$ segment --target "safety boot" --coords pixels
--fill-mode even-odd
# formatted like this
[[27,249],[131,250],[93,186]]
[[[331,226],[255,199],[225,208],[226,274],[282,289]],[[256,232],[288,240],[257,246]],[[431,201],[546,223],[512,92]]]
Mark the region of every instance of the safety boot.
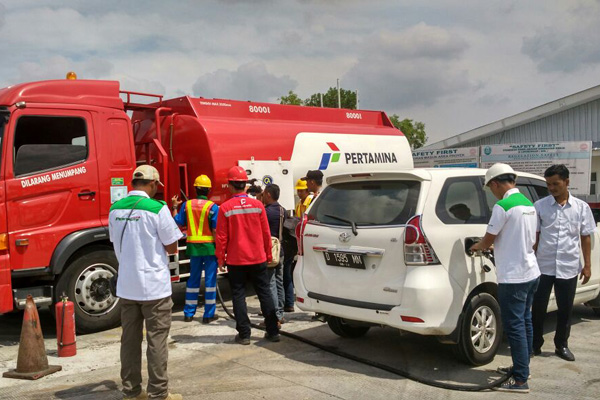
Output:
[[147,400],[148,398],[147,393],[142,388],[142,390],[137,396],[133,397],[123,397],[123,400]]

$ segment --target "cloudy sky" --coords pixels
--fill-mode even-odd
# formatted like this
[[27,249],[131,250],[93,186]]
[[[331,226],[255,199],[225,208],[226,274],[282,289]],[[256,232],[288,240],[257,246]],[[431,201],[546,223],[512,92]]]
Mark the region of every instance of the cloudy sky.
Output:
[[123,89],[164,94],[168,96],[187,95],[273,102],[292,89],[303,98],[335,86],[338,77],[343,88],[359,91],[361,108],[382,110],[424,122],[430,143],[446,138],[559,98],[600,84],[600,0],[534,0],[526,1],[462,0],[396,1],[362,0],[274,0],[118,1],[0,0],[0,87],[24,81],[63,78],[67,71],[74,69],[82,79],[118,79]]

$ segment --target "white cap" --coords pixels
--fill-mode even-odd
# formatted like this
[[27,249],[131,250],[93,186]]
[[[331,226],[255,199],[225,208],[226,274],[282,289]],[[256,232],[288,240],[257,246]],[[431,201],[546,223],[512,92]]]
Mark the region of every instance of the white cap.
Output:
[[161,185],[159,172],[156,168],[150,165],[141,165],[135,169],[134,174],[133,172],[132,180],[139,179],[154,181],[157,181]]
[[496,163],[490,167],[487,171],[485,175],[485,180],[484,185],[487,186],[490,181],[499,176],[508,174],[512,174],[516,180],[517,175],[510,165],[502,163]]

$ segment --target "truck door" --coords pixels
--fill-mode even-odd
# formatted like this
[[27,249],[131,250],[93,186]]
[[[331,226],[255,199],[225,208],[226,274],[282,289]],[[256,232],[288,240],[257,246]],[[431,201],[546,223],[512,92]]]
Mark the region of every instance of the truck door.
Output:
[[81,229],[99,226],[98,175],[93,136],[93,126],[91,116],[88,112],[71,110],[46,110],[29,108],[14,111],[9,132],[6,166],[6,193],[9,240],[12,269],[46,268],[58,243],[68,234]]

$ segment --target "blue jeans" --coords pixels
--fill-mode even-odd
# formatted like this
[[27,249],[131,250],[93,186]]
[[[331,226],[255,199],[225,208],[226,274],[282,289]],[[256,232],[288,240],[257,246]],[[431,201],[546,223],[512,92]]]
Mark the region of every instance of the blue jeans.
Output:
[[216,309],[216,291],[217,267],[217,260],[215,256],[192,256],[190,259],[190,276],[188,280],[187,279],[184,312],[185,317],[191,317],[195,315],[197,307],[200,284],[203,270],[205,275],[205,300],[204,313],[203,317],[208,318],[214,317]]
[[270,289],[273,300],[275,306],[276,314],[277,319],[280,320],[284,317],[284,313],[283,309],[284,305],[284,296],[283,273],[283,267],[281,263],[274,267],[267,268],[267,271],[270,283]]
[[513,377],[518,382],[527,382],[529,374],[529,367],[530,355],[533,351],[533,338],[532,315],[531,311],[534,295],[539,283],[539,277],[528,282],[516,284],[498,284],[498,297],[504,330],[508,338],[510,347],[513,364]]
[[283,275],[284,299],[284,307],[289,308],[294,307],[295,298],[294,294],[293,273],[294,261],[294,257],[284,259],[283,271]]

